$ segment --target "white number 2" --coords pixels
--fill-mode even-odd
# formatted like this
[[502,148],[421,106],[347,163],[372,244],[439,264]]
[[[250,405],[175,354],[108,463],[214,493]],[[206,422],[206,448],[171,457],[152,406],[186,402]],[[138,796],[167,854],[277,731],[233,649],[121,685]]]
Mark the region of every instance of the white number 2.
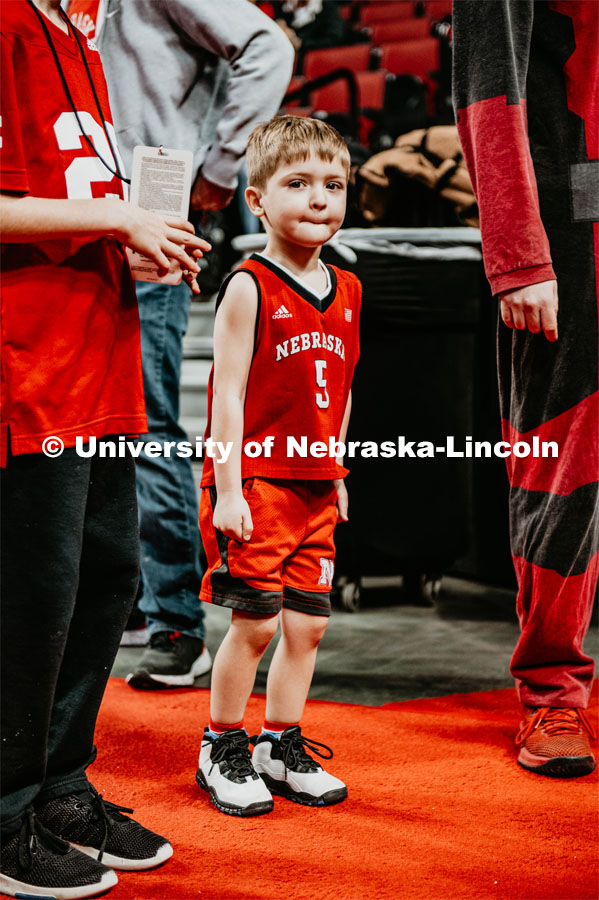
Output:
[[316,380],[316,384],[320,387],[324,389],[322,393],[317,391],[315,395],[316,399],[316,403],[319,408],[324,409],[328,408],[330,400],[326,388],[327,381],[324,377],[324,372],[326,368],[326,360],[315,360]]
[[[92,199],[91,184],[95,182],[111,182],[114,177],[97,156],[83,156],[73,160],[65,171],[67,195],[70,199]],[[77,119],[73,111],[60,114],[54,125],[54,129],[59,148],[63,150],[76,150],[82,148],[83,139]],[[97,151],[109,165],[114,163],[111,150],[103,129],[96,121],[90,113],[81,110],[78,114],[86,133],[93,143]],[[116,138],[113,126],[107,122],[106,128],[110,135],[114,147],[116,148]],[[125,170],[117,150],[117,155],[121,171]],[[126,185],[121,181],[125,199],[127,199]],[[120,194],[111,193],[106,196],[120,196]]]

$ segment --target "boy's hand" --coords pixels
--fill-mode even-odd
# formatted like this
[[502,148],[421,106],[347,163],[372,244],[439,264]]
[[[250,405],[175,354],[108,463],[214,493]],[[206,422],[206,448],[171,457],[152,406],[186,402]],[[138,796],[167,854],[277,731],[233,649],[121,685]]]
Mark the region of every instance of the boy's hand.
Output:
[[337,492],[337,522],[348,522],[348,493],[343,479],[335,479],[334,482]]
[[184,219],[165,216],[118,200],[122,220],[116,234],[123,244],[143,254],[157,264],[159,268],[158,275],[163,276],[169,271],[171,258],[178,261],[184,271],[185,279],[194,293],[200,293],[196,278],[199,268],[196,259],[212,248],[210,244],[196,235],[193,225]]
[[222,492],[217,495],[217,501],[213,515],[213,526],[227,536],[241,542],[246,542],[250,540],[253,530],[253,524],[249,506],[243,495],[237,492]]
[[502,318],[507,327],[522,330],[528,329],[531,333],[538,333],[543,330],[547,339],[551,342],[557,341],[558,335],[557,315],[558,309],[558,298],[557,281],[553,280],[527,286],[503,293],[500,296]]

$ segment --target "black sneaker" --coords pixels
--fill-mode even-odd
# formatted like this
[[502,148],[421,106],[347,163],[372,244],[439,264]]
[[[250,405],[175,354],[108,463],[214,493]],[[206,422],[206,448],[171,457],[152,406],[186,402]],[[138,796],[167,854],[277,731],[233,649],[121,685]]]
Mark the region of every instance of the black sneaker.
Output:
[[47,802],[36,811],[38,817],[47,827],[81,851],[114,868],[126,870],[142,870],[160,865],[172,856],[173,848],[166,839],[144,827],[136,821],[121,813],[134,811],[108,802],[90,786],[88,790],[55,798]]
[[151,690],[173,687],[193,686],[195,678],[210,671],[212,663],[210,655],[202,640],[177,632],[160,631],[151,635],[148,649],[143,653],[136,671],[126,676],[126,681],[132,688]]
[[31,811],[25,818],[19,831],[3,840],[0,870],[0,892],[11,897],[38,897],[47,900],[75,900],[92,896],[106,891],[116,884],[118,879],[115,872],[56,837],[40,823]]

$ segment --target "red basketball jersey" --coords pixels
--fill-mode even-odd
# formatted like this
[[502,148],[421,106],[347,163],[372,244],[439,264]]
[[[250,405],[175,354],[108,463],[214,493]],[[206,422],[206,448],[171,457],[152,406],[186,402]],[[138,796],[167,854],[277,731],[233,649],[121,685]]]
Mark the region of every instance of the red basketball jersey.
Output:
[[[347,472],[328,454],[329,440],[338,441],[355,365],[359,355],[359,315],[361,299],[361,285],[355,275],[328,265],[331,282],[329,293],[320,300],[300,283],[268,259],[254,255],[230,275],[221,289],[219,302],[229,281],[239,271],[249,272],[259,290],[255,348],[248,377],[244,414],[244,451],[242,455],[242,477],[260,476],[273,478],[328,479],[343,477]],[[254,458],[247,453],[249,442],[263,443],[268,436],[275,438],[270,457],[262,453]],[[202,485],[214,484],[214,465],[211,458],[205,457]],[[210,437],[213,371],[209,381],[207,437]],[[322,447],[315,448],[319,455],[312,455],[309,448],[315,441],[327,444],[327,453],[321,456]]]
[[[135,293],[123,250],[113,237],[83,238],[4,244],[2,248],[2,424],[4,443],[9,432],[12,454],[39,452],[45,436],[61,436],[66,446],[73,446],[77,435],[98,437],[113,433],[141,433],[147,430],[142,382],[138,314]],[[2,72],[0,170],[0,190],[42,198],[79,199],[123,196],[123,184],[105,168],[85,139],[67,97],[58,68],[35,11],[24,2],[3,2],[0,32]],[[76,39],[45,19],[83,128],[102,157],[114,168],[114,161]],[[95,45],[79,35],[109,133],[114,136],[102,66]]]

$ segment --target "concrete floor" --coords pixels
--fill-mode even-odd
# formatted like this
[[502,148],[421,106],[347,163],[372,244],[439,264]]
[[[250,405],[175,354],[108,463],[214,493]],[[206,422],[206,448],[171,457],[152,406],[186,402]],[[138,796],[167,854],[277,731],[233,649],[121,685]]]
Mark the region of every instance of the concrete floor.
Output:
[[[519,631],[514,612],[514,593],[509,591],[486,587],[461,579],[445,577],[438,602],[432,607],[400,605],[400,582],[387,581],[387,585],[364,590],[362,608],[354,614],[335,608],[320,648],[310,697],[314,698],[369,705],[462,692],[511,687],[513,683],[509,673],[509,662]],[[206,605],[207,643],[213,656],[228,626],[230,611]],[[112,675],[122,677],[134,669],[144,648],[120,648]],[[586,641],[585,649],[599,661],[597,614]],[[264,693],[268,666],[274,642],[259,666],[256,691]],[[210,675],[195,680],[198,687],[209,687]]]

